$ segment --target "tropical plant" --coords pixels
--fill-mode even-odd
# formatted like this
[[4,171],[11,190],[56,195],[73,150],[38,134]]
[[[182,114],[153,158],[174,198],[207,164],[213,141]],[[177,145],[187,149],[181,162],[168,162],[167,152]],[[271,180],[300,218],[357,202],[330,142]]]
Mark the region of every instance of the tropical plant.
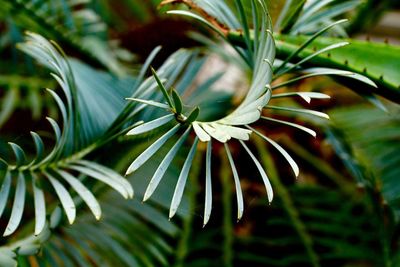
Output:
[[[396,103],[388,107],[383,97],[399,104],[400,98],[398,69],[400,62],[400,47],[353,40],[347,36],[344,17],[365,7],[358,1],[302,1],[180,0],[150,1],[145,4],[127,0],[117,4],[110,1],[0,0],[1,19],[5,22],[1,50],[5,63],[14,67],[1,73],[0,84],[5,91],[1,95],[0,119],[10,150],[0,139],[0,217],[4,230],[0,255],[1,266],[245,266],[249,265],[294,266],[387,266],[396,266],[400,260],[397,250],[399,187],[396,181],[398,162],[396,140],[399,136]],[[144,62],[134,62],[134,56],[109,38],[114,32],[105,23],[121,25],[121,18],[115,19],[118,8],[129,8],[142,23],[154,16],[157,5],[170,16],[188,20],[194,25],[189,35],[196,45],[189,48],[179,47],[162,63],[157,62],[162,46],[155,47]],[[328,75],[377,106],[394,114],[387,117],[372,109],[336,110],[329,113],[339,122],[334,126],[328,123],[329,115],[312,104],[331,98],[325,91],[297,90],[296,84]],[[30,133],[33,143],[23,134],[16,143],[15,131],[7,131],[7,124],[14,123],[21,106],[32,108],[35,118],[45,112],[61,119],[46,117],[53,135],[44,124]],[[329,141],[337,155],[327,162],[320,147],[311,152],[294,142],[298,136],[310,143],[301,132],[309,134],[318,142]],[[380,127],[376,134],[360,131],[370,124]],[[360,159],[358,148],[380,157]],[[28,105],[17,100],[25,89]],[[364,169],[372,161],[379,173]],[[314,183],[303,172],[317,173]],[[197,219],[201,220],[204,230],[196,229]],[[244,206],[250,206],[249,214],[244,214]],[[357,190],[356,185],[363,185],[364,191]],[[48,87],[43,95],[37,91]],[[232,218],[242,222],[233,225]],[[333,160],[343,159],[340,165]],[[22,38],[21,30],[28,30]]]

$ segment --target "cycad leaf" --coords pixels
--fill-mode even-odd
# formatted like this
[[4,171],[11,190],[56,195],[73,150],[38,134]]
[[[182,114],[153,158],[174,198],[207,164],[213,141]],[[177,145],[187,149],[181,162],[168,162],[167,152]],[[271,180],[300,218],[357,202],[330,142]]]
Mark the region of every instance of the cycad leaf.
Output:
[[262,116],[261,118],[267,120],[275,122],[284,124],[301,130],[313,136],[314,138],[317,135],[315,131],[304,126],[289,122],[281,120],[270,118]]
[[293,159],[286,151],[285,149],[284,149],[277,143],[256,130],[250,127],[247,127],[250,129],[255,133],[265,140],[269,142],[272,145],[283,155],[290,165],[296,177],[299,175],[299,168],[297,164]]
[[22,148],[18,145],[14,143],[9,142],[8,144],[10,145],[14,153],[16,160],[16,164],[17,166],[21,166],[25,164],[26,162],[26,158],[25,153]]
[[308,73],[313,73],[318,74],[318,73],[326,71],[327,72],[332,72],[328,75],[335,75],[352,78],[353,79],[358,80],[362,82],[371,86],[372,87],[376,88],[378,87],[375,83],[374,81],[370,80],[367,76],[356,73],[343,70],[335,70],[337,71],[327,68],[311,68],[303,70],[303,72]]
[[200,112],[200,108],[198,107],[197,107],[193,109],[187,118],[187,120],[186,121],[190,123],[194,122],[197,118],[198,117]]
[[244,207],[243,200],[243,195],[237,170],[228,145],[226,142],[224,145],[232,171],[232,172],[234,179],[236,192],[237,202],[237,220],[239,220],[242,218],[243,214]]
[[241,114],[224,119],[221,120],[221,123],[232,125],[243,125],[252,123],[256,121],[260,118],[260,112],[259,110],[255,110],[247,113]]
[[266,106],[265,108],[277,110],[293,112],[298,113],[302,113],[317,116],[322,118],[329,119],[329,116],[326,114],[325,113],[313,110],[306,109],[290,108],[286,107],[270,106]]
[[205,203],[204,214],[203,227],[207,224],[210,218],[212,207],[212,189],[211,170],[211,166],[212,146],[212,142],[211,140],[207,143],[206,162],[206,170],[205,191]]
[[78,171],[88,176],[98,180],[108,185],[114,189],[121,194],[124,198],[128,199],[130,196],[129,191],[128,193],[129,188],[123,183],[119,180],[114,179],[110,176],[104,174],[96,170],[87,167],[74,165],[72,165],[68,167],[70,168],[70,169]]
[[[329,57],[325,55],[320,55],[308,61],[306,66],[313,67],[337,68],[343,71],[348,71],[357,73],[367,77],[375,83],[380,89],[373,92],[391,99],[398,102],[400,98],[400,92],[398,89],[400,85],[400,79],[396,70],[400,68],[399,63],[400,47],[392,45],[355,40],[349,40],[350,45],[331,51]],[[304,36],[286,36],[276,36],[277,40],[277,56],[280,58],[285,58],[298,48],[300,43],[302,43],[310,37]],[[315,52],[310,47],[320,48],[339,41],[343,41],[343,39],[338,39],[325,37],[321,37],[313,41],[312,46],[305,49],[295,59],[302,59]],[[365,55],[369,55],[367,58]]]
[[25,178],[24,174],[21,171],[18,175],[17,187],[16,188],[14,200],[13,204],[10,218],[8,224],[4,233],[3,236],[8,236],[12,234],[16,230],[19,225],[21,221],[24,209],[26,189]]
[[126,174],[127,175],[133,172],[139,168],[141,166],[153,155],[162,147],[162,145],[178,131],[180,127],[179,123],[178,125],[175,126],[156,141],[143,152],[132,162],[127,171]]
[[49,174],[45,172],[45,174],[49,180],[58,196],[62,206],[67,216],[69,222],[71,225],[75,221],[76,213],[76,209],[75,204],[71,196],[67,190],[59,181]]
[[59,126],[55,120],[49,117],[46,117],[47,121],[48,120],[54,131],[56,139],[56,145],[58,144],[61,138],[61,131],[59,127]]
[[275,23],[274,27],[275,31],[280,32],[284,32],[290,29],[296,21],[296,20],[302,9],[306,1],[307,0],[300,0],[296,1],[292,0],[285,0],[285,3],[276,22]]
[[77,179],[68,173],[64,171],[61,170],[57,172],[63,179],[67,181],[67,183],[71,185],[71,186],[78,194],[88,206],[97,220],[99,220],[101,216],[101,210],[100,206],[98,202],[92,193]]
[[174,158],[182,145],[187,138],[190,132],[191,128],[190,126],[185,132],[179,139],[175,144],[169,151],[160,164],[157,169],[149,183],[144,195],[143,201],[145,201],[149,198],[151,197],[168,168]]
[[172,92],[172,96],[175,108],[176,113],[181,114],[182,112],[183,106],[182,101],[179,95],[175,89],[173,89]]
[[211,138],[209,134],[207,134],[207,132],[203,130],[201,126],[200,126],[198,122],[193,122],[192,125],[194,130],[196,134],[202,142],[207,142],[211,140]]
[[35,228],[34,233],[35,235],[39,235],[43,230],[45,226],[46,220],[46,209],[44,193],[42,189],[37,185],[38,181],[37,177],[33,172],[32,174],[32,184],[34,201],[35,211]]
[[2,248],[0,251],[0,265],[6,267],[16,267],[18,266],[18,262],[15,260],[16,254],[11,249],[7,248]]
[[215,139],[222,143],[223,143],[227,142],[230,138],[230,136],[224,132],[211,126],[211,124],[207,123],[200,123],[201,127],[211,136]]
[[289,62],[298,55],[306,48],[316,39],[333,27],[347,21],[348,20],[344,19],[332,23],[318,31],[318,32],[314,34],[301,44],[298,48],[285,58],[284,62],[275,70],[278,71],[284,67],[285,67],[288,62]]
[[198,138],[196,137],[185,161],[180,174],[176,185],[172,200],[169,214],[169,218],[172,218],[175,214],[178,208],[182,198],[183,193],[186,183],[189,172],[196,152],[198,142]]
[[8,171],[7,171],[4,177],[4,178],[0,191],[0,217],[1,217],[3,213],[6,206],[10,190],[11,184],[11,173]]
[[36,152],[36,157],[34,161],[37,162],[38,162],[43,159],[44,151],[44,144],[40,136],[36,133],[31,131],[32,132],[30,132],[35,144]]
[[167,115],[154,120],[140,125],[134,128],[127,133],[127,135],[136,135],[148,132],[149,131],[153,130],[166,124],[174,119],[174,114],[169,114]]
[[97,171],[98,172],[110,178],[115,181],[120,183],[124,186],[126,191],[127,191],[129,198],[133,198],[134,194],[134,191],[131,185],[128,180],[127,180],[118,173],[113,170],[106,167],[93,161],[81,160],[77,162],[77,163],[85,167],[87,167]]
[[322,54],[327,52],[338,48],[343,47],[349,44],[349,42],[341,42],[339,43],[333,44],[323,48],[315,52],[304,58],[297,63],[292,65],[286,69],[276,74],[279,75],[289,72],[299,66],[300,66],[310,60]]
[[127,98],[125,99],[141,103],[148,105],[165,109],[170,109],[170,106],[166,104],[150,100],[147,100],[135,98]]
[[218,129],[223,132],[224,132],[230,136],[230,137],[241,140],[249,140],[251,132],[251,131],[237,127],[226,125],[221,124],[217,123],[212,123],[211,125],[216,129]]
[[167,90],[158,76],[156,72],[152,67],[151,69],[152,73],[157,83],[159,88],[164,96],[164,97],[168,104],[173,110],[174,108],[174,106],[172,101],[169,95]]
[[276,94],[272,97],[274,98],[291,97],[295,96],[299,96],[304,99],[307,103],[311,103],[311,100],[314,99],[329,99],[330,97],[331,96],[322,93],[314,92],[295,92],[291,93],[286,93]]
[[250,156],[254,162],[257,168],[260,173],[267,191],[267,194],[269,202],[272,202],[273,198],[273,192],[271,184],[267,175],[259,161],[257,159],[243,141],[239,140],[239,141],[241,144],[245,149]]

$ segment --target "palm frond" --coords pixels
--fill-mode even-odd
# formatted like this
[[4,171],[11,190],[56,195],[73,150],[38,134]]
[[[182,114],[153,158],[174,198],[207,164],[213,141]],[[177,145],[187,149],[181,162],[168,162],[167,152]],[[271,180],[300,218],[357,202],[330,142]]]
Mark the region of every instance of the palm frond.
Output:
[[[346,1],[336,1],[330,0],[316,1],[312,1],[307,1],[303,8],[302,12],[298,16],[297,20],[287,31],[288,33],[293,34],[311,34],[315,32],[315,30],[328,25],[334,22],[336,18],[355,8],[363,2],[358,0]],[[333,29],[335,34],[342,37],[347,36],[346,32],[343,27],[337,27]]]
[[[27,38],[27,42],[20,45],[20,48],[54,71],[53,76],[62,89],[66,100],[66,105],[59,95],[53,91],[49,90],[59,107],[63,122],[63,131],[53,119],[47,118],[55,132],[56,141],[54,148],[44,157],[44,142],[40,136],[33,132],[31,134],[37,151],[36,158],[28,162],[23,149],[15,143],[9,143],[16,160],[14,164],[2,162],[3,174],[3,187],[1,191],[2,203],[2,216],[5,210],[5,206],[10,195],[11,180],[17,180],[16,188],[9,221],[3,236],[8,236],[15,232],[21,221],[24,210],[27,194],[29,187],[34,192],[35,214],[36,220],[35,235],[41,233],[45,227],[46,215],[45,193],[54,190],[60,201],[66,213],[70,223],[74,222],[76,214],[75,202],[67,189],[68,184],[84,201],[92,211],[96,218],[100,219],[101,211],[98,203],[89,189],[77,178],[79,174],[101,181],[113,188],[126,198],[133,197],[133,191],[131,185],[117,173],[110,169],[90,161],[85,161],[81,159],[86,153],[81,151],[86,145],[94,139],[84,139],[88,136],[80,133],[85,133],[83,126],[85,117],[79,116],[79,114],[91,112],[79,106],[77,84],[73,75],[72,69],[66,58],[62,55],[62,51],[39,35],[30,33]],[[31,181],[32,187],[27,186],[27,181]],[[97,129],[89,123],[90,129]]]
[[[267,176],[261,165],[256,158],[242,141],[249,140],[250,134],[254,131],[253,128],[242,128],[259,120],[263,109],[271,99],[272,93],[271,84],[273,73],[273,64],[275,56],[275,47],[269,17],[265,5],[258,1],[253,1],[252,8],[252,14],[257,14],[258,20],[250,20],[244,11],[241,1],[236,1],[237,8],[241,18],[240,24],[244,33],[245,44],[244,49],[233,45],[237,52],[237,56],[247,63],[241,66],[246,70],[253,69],[251,82],[248,91],[241,104],[232,112],[220,119],[212,121],[206,121],[196,120],[198,110],[187,114],[178,112],[172,101],[167,88],[158,76],[157,72],[152,71],[168,105],[161,103],[147,102],[148,105],[160,107],[174,115],[176,119],[175,125],[166,133],[144,151],[128,168],[127,174],[134,172],[148,160],[173,136],[180,133],[179,128],[187,129],[179,140],[166,156],[164,160],[154,175],[145,198],[147,200],[160,182],[163,172],[169,165],[189,131],[191,131],[197,136],[194,142],[195,145],[198,139],[203,142],[209,142],[213,139],[225,144],[226,151],[230,160],[235,180],[238,199],[238,219],[240,219],[243,212],[240,184],[237,172],[234,166],[233,159],[226,144],[232,139],[239,140],[254,161],[267,188],[269,201],[272,201],[272,189]],[[199,11],[200,15],[204,15],[203,11],[212,6],[218,21],[228,23],[230,14],[235,14],[222,2],[211,3],[206,1],[198,1],[194,10]],[[152,130],[170,123],[171,116],[167,115],[158,119],[143,124],[133,129],[133,133],[141,133],[145,130]],[[268,138],[273,143],[295,169],[295,174],[298,174],[297,166],[284,149]],[[182,178],[176,187],[176,192],[182,192],[186,182],[186,178]],[[286,110],[297,112],[305,112],[315,115],[323,114],[316,111],[301,110],[286,108]],[[208,222],[210,197],[205,198],[208,206],[204,223]],[[175,194],[171,206],[173,216],[177,207]],[[205,24],[224,37],[215,24]],[[188,12],[171,12],[174,14],[187,15],[191,17],[198,17]],[[250,36],[250,23],[253,23],[254,35]],[[309,94],[307,99],[322,96]],[[133,101],[145,103],[147,100],[133,99]],[[219,12],[222,8],[225,12]],[[204,19],[199,20],[204,23]]]
[[[187,129],[184,135],[189,131],[192,124],[193,131],[202,142],[208,142],[214,139],[222,143],[226,143],[233,139],[239,140],[255,162],[266,185],[270,201],[272,197],[272,193],[267,176],[255,157],[243,142],[249,139],[251,132],[257,131],[250,127],[247,129],[241,128],[259,120],[263,108],[272,109],[279,111],[292,112],[296,114],[307,114],[329,119],[327,114],[313,110],[267,105],[272,98],[300,96],[309,103],[312,98],[330,98],[324,94],[314,93],[305,93],[279,94],[273,97],[271,83],[273,79],[284,73],[300,69],[302,65],[326,52],[343,46],[348,43],[339,43],[324,47],[304,58],[297,63],[284,67],[288,62],[299,54],[317,38],[328,30],[341,23],[341,21],[326,25],[289,56],[279,67],[277,75],[273,76],[275,53],[275,45],[268,13],[263,3],[259,1],[252,1],[251,8],[252,8],[253,20],[249,19],[241,1],[236,1],[236,12],[223,2],[219,1],[213,3],[206,1],[181,1],[190,7],[193,11],[170,11],[171,14],[188,16],[195,19],[209,27],[234,47],[238,56],[247,64],[241,65],[244,69],[250,67],[253,71],[249,89],[241,104],[235,110],[224,117],[214,121],[187,120],[188,116],[177,111],[169,95],[167,88],[158,77],[157,73],[152,71],[168,105],[161,103],[146,103],[159,107],[174,114],[177,124],[146,150],[132,163],[127,172],[132,173],[160,149],[163,144],[174,135],[178,133],[178,128],[183,127]],[[330,69],[309,69],[304,77],[308,75],[338,75],[350,77],[375,86],[375,83],[362,75]],[[287,152],[278,144],[262,134],[265,140],[273,144],[286,159],[292,167],[296,176],[299,172],[297,165]],[[164,126],[171,117],[166,115],[160,124],[161,118],[138,127],[138,132],[143,133],[142,129],[152,130],[159,126]],[[239,30],[235,29],[244,43],[237,43],[229,34],[230,29],[226,25],[240,24]],[[167,167],[178,147],[174,147],[173,152],[167,154],[164,168]],[[155,186],[151,185],[151,193],[162,179],[158,176]],[[315,132],[307,128],[297,127],[315,135]],[[231,20],[235,13],[239,21]],[[238,218],[242,217],[242,209],[239,209]],[[164,4],[176,2],[180,1],[164,1]],[[237,196],[242,194],[237,186]],[[137,103],[145,100],[135,99]],[[274,88],[282,86],[278,84]],[[185,184],[179,184],[181,188]],[[231,165],[234,173],[235,168]],[[293,82],[288,80],[287,84]],[[292,126],[289,122],[285,124]],[[178,190],[183,191],[183,187]]]
[[[398,188],[395,184],[399,173],[399,157],[397,152],[399,148],[397,141],[400,133],[398,125],[399,125],[398,107],[394,106],[390,106],[389,113],[367,107],[360,107],[349,109],[337,109],[330,112],[335,123],[336,130],[342,133],[342,137],[337,135],[331,136],[341,144],[351,144],[351,151],[346,153],[355,154],[355,158],[358,159],[358,168],[353,161],[352,169],[356,168],[358,174],[354,177],[359,177],[358,182],[362,185],[371,184],[375,187],[377,183],[382,184],[382,195],[395,212],[397,219],[399,218],[399,197]],[[365,172],[374,174],[371,176],[378,180],[365,179]],[[361,168],[359,164],[366,166]],[[366,161],[371,163],[366,165]]]

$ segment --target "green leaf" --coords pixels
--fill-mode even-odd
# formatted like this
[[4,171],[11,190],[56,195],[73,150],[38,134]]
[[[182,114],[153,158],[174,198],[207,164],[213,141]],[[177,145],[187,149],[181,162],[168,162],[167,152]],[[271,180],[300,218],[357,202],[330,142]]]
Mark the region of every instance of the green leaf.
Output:
[[207,143],[206,162],[206,169],[205,190],[205,203],[204,212],[203,227],[207,224],[210,218],[212,207],[212,189],[211,170],[211,166],[212,146],[212,142],[211,140]]
[[276,32],[285,32],[289,30],[293,25],[296,21],[301,12],[306,0],[286,0],[284,5],[276,22],[275,23],[274,27]]
[[286,69],[284,69],[280,72],[277,73],[278,78],[281,74],[287,73],[295,69],[299,66],[300,66],[318,56],[324,53],[349,45],[349,42],[341,42],[330,45],[329,45],[313,53],[302,59],[298,62],[292,65]]
[[185,132],[168,152],[158,167],[156,171],[152,177],[144,195],[143,201],[145,201],[150,198],[153,193],[157,187],[162,178],[170,165],[172,161],[175,157],[180,148],[187,138],[191,130],[190,126]]
[[209,136],[206,131],[203,130],[203,129],[198,122],[192,122],[193,128],[196,134],[202,142],[207,142],[211,140],[210,134]]
[[304,99],[307,103],[311,103],[311,100],[314,99],[330,99],[330,96],[322,93],[312,92],[294,92],[292,93],[286,93],[276,94],[271,97],[274,98],[279,98],[286,97],[299,96]]
[[71,225],[74,221],[76,216],[76,209],[75,204],[71,196],[65,187],[56,179],[51,175],[49,173],[45,173],[45,174],[49,180],[55,191],[67,216],[68,220]]
[[301,52],[306,48],[316,39],[325,33],[333,27],[342,23],[347,22],[347,21],[348,20],[344,19],[332,23],[327,26],[326,26],[310,37],[303,43],[294,51],[284,59],[284,60],[275,71],[277,72],[281,69],[285,67],[287,63],[291,61],[294,58]]
[[314,138],[317,135],[315,131],[304,126],[289,122],[282,120],[275,119],[267,117],[262,116],[261,118],[265,120],[267,120],[283,124],[299,129],[313,136]]
[[222,143],[224,143],[228,141],[231,137],[223,131],[222,131],[211,126],[211,123],[201,123],[200,126],[212,137]]
[[166,141],[172,137],[179,129],[180,125],[178,124],[171,129],[156,141],[137,157],[131,164],[126,172],[126,176],[127,175],[135,171],[141,166],[152,156],[164,145]]
[[293,159],[286,151],[284,148],[283,148],[277,143],[256,130],[248,126],[248,128],[258,135],[259,136],[270,143],[272,145],[281,153],[288,162],[290,165],[296,177],[298,177],[299,173],[299,168],[297,164]]
[[85,166],[72,165],[68,167],[70,168],[70,169],[78,171],[88,176],[98,180],[108,185],[121,194],[126,199],[130,198],[130,195],[128,190],[130,190],[130,186],[128,186],[123,182],[122,181],[123,178],[118,180],[113,178],[113,177],[100,172],[99,171]]
[[178,93],[174,88],[172,91],[172,97],[174,102],[175,110],[177,114],[181,114],[182,112],[183,106],[181,98]]
[[37,177],[33,172],[32,175],[32,184],[34,201],[35,213],[35,228],[34,233],[35,235],[39,235],[43,230],[45,226],[46,222],[46,209],[44,193],[43,190],[36,184],[39,182]]
[[98,202],[90,190],[89,190],[77,179],[68,173],[64,171],[61,170],[56,172],[66,181],[78,194],[88,206],[97,220],[99,220],[101,216],[101,210],[100,206]]
[[197,108],[193,109],[189,115],[186,120],[189,123],[191,123],[195,121],[199,115],[200,111],[200,108],[199,107],[195,107]]
[[212,127],[214,127],[214,129],[218,129],[218,130],[223,132],[230,136],[232,138],[234,138],[240,140],[249,140],[251,132],[251,131],[237,127],[227,125],[216,123],[211,123]]
[[173,196],[171,203],[169,214],[169,218],[172,218],[175,214],[176,213],[180,203],[181,202],[183,193],[192,163],[195,155],[198,143],[198,138],[196,137],[194,141],[187,157],[185,161],[178,179]]
[[36,150],[36,157],[34,161],[35,162],[39,162],[43,159],[44,151],[44,144],[40,136],[36,133],[31,131],[30,133],[34,141]]
[[264,108],[271,109],[285,111],[287,111],[297,113],[302,113],[311,115],[327,119],[329,119],[329,116],[326,114],[322,112],[306,109],[291,108],[285,107],[271,106],[267,106]]
[[368,78],[362,75],[353,72],[334,69],[326,68],[319,68],[315,67],[317,68],[312,68],[301,70],[300,72],[304,73],[308,73],[308,74],[297,77],[273,86],[272,89],[274,90],[278,88],[292,84],[297,82],[303,79],[319,76],[332,75],[336,75],[354,79],[367,84],[377,89],[377,85],[372,81]]
[[0,251],[0,265],[4,267],[17,267],[18,265],[18,263],[15,258],[16,258],[16,254],[14,252],[7,248],[1,248]]
[[224,124],[233,125],[243,125],[252,123],[256,121],[260,118],[260,112],[259,110],[255,110],[242,114],[241,114],[227,118],[222,119],[220,122]]
[[25,177],[24,175],[21,171],[18,175],[18,179],[16,188],[15,195],[10,218],[3,236],[8,236],[15,232],[15,231],[18,227],[21,221],[25,203],[25,196],[26,192]]
[[174,119],[174,114],[169,114],[167,115],[154,120],[140,125],[134,128],[127,133],[127,135],[137,135],[148,132],[155,129],[160,127],[168,123]]
[[53,119],[49,117],[46,117],[47,121],[48,120],[54,131],[56,139],[56,147],[59,142],[61,138],[61,131],[56,121]]
[[26,158],[25,153],[22,148],[18,145],[14,143],[10,142],[8,144],[10,145],[14,153],[16,160],[16,166],[21,166],[25,164],[26,162]]
[[83,160],[81,160],[77,162],[77,163],[85,167],[87,167],[96,171],[112,179],[113,180],[122,184],[127,192],[129,198],[133,198],[134,194],[134,191],[131,185],[128,180],[127,180],[118,173],[113,170],[95,162],[91,161]]
[[[290,30],[291,34],[308,33],[313,33],[317,29],[319,25],[323,25],[335,20],[335,18],[341,15],[344,16],[346,12],[354,10],[356,6],[360,4],[360,1],[356,0],[342,1],[326,0],[322,0],[313,2],[307,5],[307,8],[304,8],[302,13],[299,18]],[[347,35],[345,32],[337,31],[343,35]],[[343,30],[340,27],[339,30]]]
[[0,191],[0,217],[1,217],[3,213],[6,206],[10,190],[11,184],[11,173],[8,171],[7,171],[4,177],[4,178]]
[[[398,167],[400,163],[400,155],[398,152],[400,148],[400,143],[398,142],[400,135],[400,120],[398,115],[400,110],[397,105],[389,105],[389,113],[387,113],[375,108],[366,106],[358,106],[333,109],[330,113],[336,129],[342,133],[343,137],[336,141],[341,142],[342,146],[350,146],[353,157],[360,162],[367,171],[368,182],[372,184],[374,190],[379,190],[387,203],[394,211],[397,222],[400,221],[400,185],[397,178],[400,177],[400,170]],[[348,159],[343,159],[347,162],[351,161]]]
[[22,246],[18,248],[18,252],[17,250],[18,255],[23,256],[30,256],[38,253],[39,249],[40,249],[40,245],[38,244],[34,244],[30,243],[32,244],[27,244]]
[[236,167],[227,143],[224,143],[225,150],[232,170],[232,172],[234,179],[236,192],[237,204],[237,220],[239,220],[242,218],[244,209],[243,199],[243,195],[241,187],[239,178]]
[[[400,102],[400,75],[398,75],[397,70],[400,69],[400,47],[398,46],[381,43],[376,43],[357,40],[347,40],[324,37],[320,37],[315,40],[294,59],[303,59],[314,53],[313,48],[320,49],[338,41],[347,41],[351,44],[324,55],[320,55],[308,61],[306,66],[315,67],[319,67],[336,68],[353,72],[364,75],[378,85],[379,90],[374,90],[373,92],[388,98],[396,102]],[[277,35],[277,57],[284,59],[298,49],[309,37],[305,36],[297,36]]]
[[250,156],[254,162],[259,172],[260,173],[267,191],[268,201],[271,203],[273,199],[273,192],[271,184],[267,175],[259,161],[257,159],[243,141],[239,140],[239,141],[241,144],[245,149]]
[[127,98],[125,99],[141,103],[148,105],[165,109],[169,110],[171,108],[168,105],[154,101],[150,100],[146,100],[135,98]]
[[159,88],[161,91],[164,97],[171,109],[175,109],[175,108],[169,95],[167,90],[161,81],[157,74],[155,70],[151,67],[151,71],[157,83]]

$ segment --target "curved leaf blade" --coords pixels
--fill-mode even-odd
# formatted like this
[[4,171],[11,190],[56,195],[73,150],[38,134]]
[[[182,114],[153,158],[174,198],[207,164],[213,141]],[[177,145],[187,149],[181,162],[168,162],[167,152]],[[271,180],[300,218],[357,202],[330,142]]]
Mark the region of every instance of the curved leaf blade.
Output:
[[38,181],[38,180],[37,176],[33,173],[32,174],[32,184],[34,201],[35,215],[35,226],[34,235],[39,235],[43,230],[45,226],[46,222],[46,207],[44,193],[42,189],[37,185]]
[[182,168],[181,172],[178,179],[175,189],[171,203],[169,214],[169,218],[172,218],[175,214],[178,208],[182,198],[183,193],[191,166],[196,152],[198,141],[199,139],[196,137],[191,148]]
[[56,193],[67,216],[67,218],[70,224],[71,224],[75,221],[76,215],[76,209],[75,204],[71,196],[65,187],[56,179],[51,175],[47,173],[45,173],[46,177],[48,178],[54,189]]
[[8,236],[15,232],[15,231],[18,227],[21,221],[24,209],[26,189],[25,178],[24,174],[21,171],[18,175],[18,178],[16,190],[13,204],[10,218],[8,224],[4,233],[3,236]]
[[64,171],[60,170],[56,172],[70,185],[78,194],[88,206],[97,220],[101,219],[101,210],[100,206],[98,202],[90,190],[89,190],[76,178],[70,174]]

